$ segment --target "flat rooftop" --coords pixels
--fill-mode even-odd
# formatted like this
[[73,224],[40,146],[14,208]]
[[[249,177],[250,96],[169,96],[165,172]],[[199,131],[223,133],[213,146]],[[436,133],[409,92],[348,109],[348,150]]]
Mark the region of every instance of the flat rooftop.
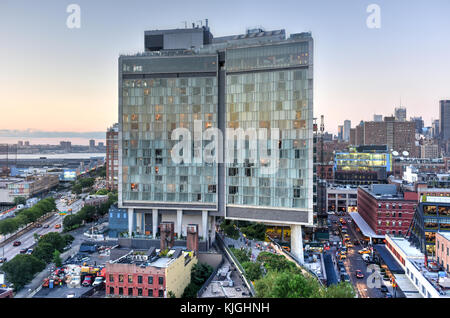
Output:
[[422,258],[424,257],[423,253],[414,246],[406,239],[402,237],[395,237],[389,236],[389,237],[400,249],[408,258]]
[[164,256],[160,256],[160,249],[155,249],[154,247],[148,250],[129,250],[121,249],[122,252],[126,252],[122,256],[115,260],[110,263],[123,264],[134,264],[138,266],[144,266],[162,268],[166,268],[176,259],[180,257],[189,258],[191,251],[188,251],[184,248],[176,248],[172,249]]
[[438,232],[439,234],[445,238],[445,239],[450,241],[450,232]]

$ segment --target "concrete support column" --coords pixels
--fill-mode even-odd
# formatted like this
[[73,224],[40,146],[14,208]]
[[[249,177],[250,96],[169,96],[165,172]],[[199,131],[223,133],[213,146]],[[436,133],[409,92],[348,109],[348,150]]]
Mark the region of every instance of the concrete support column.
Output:
[[132,237],[133,227],[134,212],[132,208],[128,208],[128,231],[129,237]]
[[203,239],[207,241],[208,237],[208,211],[203,210],[202,213],[202,235]]
[[152,212],[152,235],[155,240],[156,238],[158,223],[158,211],[157,209],[153,209]]
[[216,227],[216,218],[217,217],[213,216],[211,218],[211,232],[210,239],[211,243],[215,241]]
[[291,225],[291,253],[296,257],[298,261],[302,264],[304,263],[303,240],[302,235],[302,226],[300,225]]
[[175,230],[178,236],[178,238],[180,238],[182,234],[182,225],[183,211],[181,210],[177,210],[177,219],[176,228]]
[[142,234],[142,213],[136,213],[136,233],[138,234]]

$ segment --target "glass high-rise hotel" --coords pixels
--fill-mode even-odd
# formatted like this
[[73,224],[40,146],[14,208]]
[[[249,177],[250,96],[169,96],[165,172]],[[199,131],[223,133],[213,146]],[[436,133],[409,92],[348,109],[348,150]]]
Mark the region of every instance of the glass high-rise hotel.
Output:
[[[311,226],[313,222],[313,41],[310,33],[293,34],[287,39],[284,30],[266,31],[259,29],[249,30],[246,34],[214,38],[207,27],[145,32],[145,53],[119,57],[119,118],[120,124],[119,141],[119,206],[128,209],[129,231],[141,235],[155,237],[160,221],[174,221],[177,235],[186,236],[186,225],[194,223],[199,225],[201,238],[209,244],[214,238],[216,217],[292,225],[292,250],[301,249],[301,225]],[[190,162],[174,163],[171,156],[172,147],[180,141],[170,139],[175,128],[185,127],[194,135],[194,121],[201,121],[203,131],[209,128],[219,128],[226,138],[226,129],[266,129],[269,135],[272,128],[279,128],[279,138],[275,142],[267,141],[268,150],[275,146],[279,155],[277,162],[278,168],[274,174],[265,174],[262,167],[267,165],[267,161],[258,155],[255,161],[218,163]],[[191,156],[202,157],[202,151],[193,151]],[[244,144],[248,154],[249,140]],[[209,142],[202,141],[202,147]],[[302,259],[300,250],[297,255]]]

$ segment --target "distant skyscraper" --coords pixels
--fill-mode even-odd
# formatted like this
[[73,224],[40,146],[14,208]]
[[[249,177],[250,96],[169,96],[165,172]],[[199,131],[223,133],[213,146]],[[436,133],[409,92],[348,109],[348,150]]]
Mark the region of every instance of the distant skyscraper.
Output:
[[344,130],[344,126],[343,125],[339,125],[338,128],[338,140],[342,141],[343,139]]
[[350,120],[345,120],[344,122],[343,135],[343,139],[348,142],[350,140],[350,136],[351,122]]
[[119,128],[119,124],[117,123],[111,127],[107,129],[106,136],[106,187],[111,190],[118,190],[118,168],[119,164],[118,151],[118,147],[119,139],[118,141]]
[[400,121],[406,121],[406,109],[407,108],[399,106],[401,107],[395,108],[395,120]]
[[18,141],[18,146],[22,147],[23,145],[23,141]]
[[380,115],[374,114],[373,119],[374,122],[382,122],[383,120],[383,115]]
[[89,149],[92,150],[95,148],[95,140],[89,140]]
[[439,132],[440,134],[440,138],[442,141],[446,141],[450,139],[450,100],[441,100],[440,103],[440,116],[439,120],[440,126]]
[[423,132],[424,125],[424,121],[423,121],[422,117],[412,117],[411,116],[410,121],[415,122],[416,132],[417,133],[422,134]]
[[432,128],[433,132],[432,134],[433,138],[437,138],[439,137],[440,127],[440,123],[439,119],[437,119],[432,122]]

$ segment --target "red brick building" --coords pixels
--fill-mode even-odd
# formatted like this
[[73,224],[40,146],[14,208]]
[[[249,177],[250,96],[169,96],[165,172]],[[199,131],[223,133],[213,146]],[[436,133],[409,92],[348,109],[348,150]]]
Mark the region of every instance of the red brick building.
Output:
[[194,252],[184,251],[180,249],[173,249],[168,251],[165,255],[157,253],[153,247],[149,252],[145,251],[137,251],[131,250],[126,254],[111,263],[106,264],[105,276],[106,296],[127,297],[139,297],[168,298],[172,292],[177,297],[181,297],[184,290],[190,282],[191,270],[193,266],[197,263],[197,258]]
[[415,192],[398,193],[395,185],[388,184],[388,185],[375,184],[371,186],[358,188],[358,213],[378,236],[388,234],[402,236],[406,234],[414,215],[416,207],[418,203],[418,194]]
[[320,180],[325,180],[331,182],[333,182],[334,178],[333,165],[329,164],[317,164],[316,167],[317,178]]
[[118,133],[119,129],[118,124],[115,124],[107,130],[106,137],[106,183],[107,189],[112,190],[118,190],[118,159],[119,161],[118,152]]

